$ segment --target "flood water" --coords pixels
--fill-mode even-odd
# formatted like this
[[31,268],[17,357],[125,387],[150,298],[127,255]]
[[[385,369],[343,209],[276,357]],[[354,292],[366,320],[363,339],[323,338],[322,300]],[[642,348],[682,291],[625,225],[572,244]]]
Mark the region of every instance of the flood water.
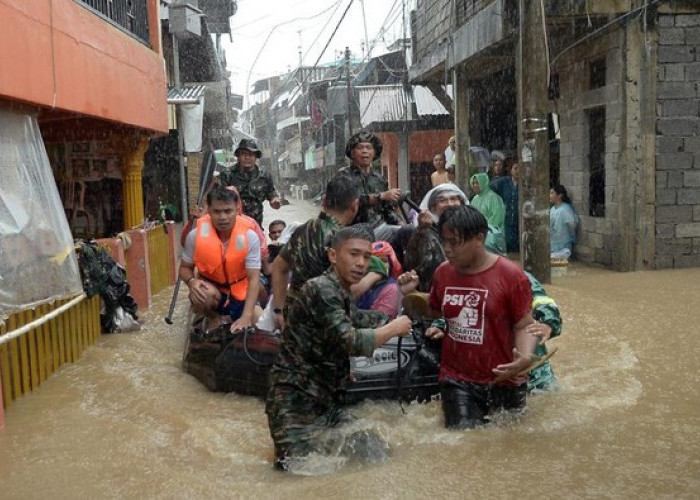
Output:
[[163,322],[172,290],[159,294],[153,307],[143,315],[145,329],[138,333],[105,335],[75,364],[65,366],[38,390],[7,408],[6,428],[0,435],[0,497],[5,498],[168,498],[307,497],[376,498],[461,497],[530,498],[545,497],[696,498],[700,489],[700,341],[700,269],[623,274],[574,264],[567,274],[546,287],[564,312],[564,334],[550,343],[559,347],[552,361],[561,386],[558,391],[528,398],[528,413],[518,422],[471,431],[445,431],[439,403],[408,406],[404,415],[397,403],[363,403],[355,413],[386,437],[392,449],[390,460],[377,465],[320,464],[317,476],[299,477],[272,470],[273,449],[261,400],[245,396],[211,393],[180,368],[184,336],[185,296],[182,292],[172,328]]

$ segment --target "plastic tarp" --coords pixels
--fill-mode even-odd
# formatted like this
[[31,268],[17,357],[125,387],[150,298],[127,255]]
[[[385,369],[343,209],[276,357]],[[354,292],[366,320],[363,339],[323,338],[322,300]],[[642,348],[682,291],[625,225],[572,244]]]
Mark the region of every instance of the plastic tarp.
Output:
[[74,296],[82,292],[81,279],[73,240],[39,129],[36,117],[7,111],[0,109],[0,319],[9,313],[33,307],[44,302]]
[[202,148],[202,136],[204,105],[204,97],[202,97],[199,103],[193,104],[183,104],[180,108],[184,131],[183,138],[184,152],[200,152]]

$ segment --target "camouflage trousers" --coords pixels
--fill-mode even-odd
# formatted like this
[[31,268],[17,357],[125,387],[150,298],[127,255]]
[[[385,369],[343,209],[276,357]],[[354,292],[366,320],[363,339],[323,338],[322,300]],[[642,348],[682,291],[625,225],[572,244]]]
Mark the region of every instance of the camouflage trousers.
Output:
[[285,459],[292,456],[304,456],[316,450],[318,437],[323,430],[352,420],[351,416],[345,412],[344,408],[338,403],[320,400],[293,386],[280,384],[272,386],[268,394],[266,405],[266,410],[271,437],[275,444],[276,466],[283,469]]
[[[544,391],[552,389],[557,386],[557,380],[553,371],[550,361],[546,361],[543,365],[530,372],[528,376],[527,389],[529,391]],[[543,356],[547,355],[548,351],[544,345],[537,345],[535,351],[535,355],[539,356]]]
[[366,462],[377,462],[385,460],[388,456],[388,444],[377,434],[370,429],[353,429],[356,418],[345,410],[342,404],[335,401],[321,400],[293,386],[280,384],[271,387],[266,404],[266,410],[270,432],[275,445],[275,468],[282,470],[288,470],[294,472],[298,465],[303,466],[303,459],[313,453],[329,457],[341,457]]

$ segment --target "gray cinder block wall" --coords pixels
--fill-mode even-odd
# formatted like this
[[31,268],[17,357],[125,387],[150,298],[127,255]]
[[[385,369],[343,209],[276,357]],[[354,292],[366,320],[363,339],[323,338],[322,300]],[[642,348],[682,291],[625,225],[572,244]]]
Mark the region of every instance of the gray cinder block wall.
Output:
[[[593,41],[584,48],[572,51],[557,67],[560,78],[561,98],[553,112],[558,112],[560,116],[561,137],[560,148],[560,181],[568,190],[581,219],[578,242],[575,248],[576,257],[581,261],[615,267],[619,259],[620,233],[620,218],[618,201],[617,166],[620,149],[620,135],[622,108],[621,81],[621,51],[623,32],[617,31]],[[589,215],[589,111],[605,107],[605,217],[594,217]],[[589,85],[590,62],[605,58],[606,72],[606,83],[603,87],[591,89]]]
[[655,268],[679,268],[700,266],[700,14],[690,15],[659,15],[658,79],[656,137],[656,225]]

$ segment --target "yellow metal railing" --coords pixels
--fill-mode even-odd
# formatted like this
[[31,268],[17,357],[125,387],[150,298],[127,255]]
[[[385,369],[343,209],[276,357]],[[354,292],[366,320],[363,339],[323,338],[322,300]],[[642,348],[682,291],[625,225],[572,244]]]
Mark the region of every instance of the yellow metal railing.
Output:
[[167,233],[164,225],[158,225],[147,231],[148,250],[150,269],[151,294],[154,295],[171,285],[171,277],[174,273],[169,255],[169,242]]
[[[78,360],[87,346],[95,343],[101,334],[100,317],[100,296],[95,296],[90,299],[84,300],[73,307],[22,335],[0,345],[0,377],[2,381],[3,405],[6,407],[23,395],[35,389],[63,364]],[[11,314],[5,324],[0,327],[0,336],[30,323],[46,315],[70,300],[65,299],[49,304],[43,304],[31,310],[26,310]]]

